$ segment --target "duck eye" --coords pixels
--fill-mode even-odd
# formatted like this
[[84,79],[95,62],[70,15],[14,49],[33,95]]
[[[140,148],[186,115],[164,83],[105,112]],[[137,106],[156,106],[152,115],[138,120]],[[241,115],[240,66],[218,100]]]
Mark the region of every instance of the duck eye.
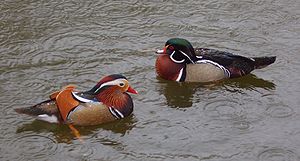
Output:
[[174,47],[173,46],[169,46],[168,49],[173,51],[174,49]]
[[119,86],[122,87],[126,84],[123,83],[120,83]]

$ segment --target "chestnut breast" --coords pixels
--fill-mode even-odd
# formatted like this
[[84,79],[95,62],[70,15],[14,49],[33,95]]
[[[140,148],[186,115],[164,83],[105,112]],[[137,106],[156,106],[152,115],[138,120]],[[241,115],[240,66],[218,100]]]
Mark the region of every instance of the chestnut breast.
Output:
[[160,77],[167,80],[176,80],[179,74],[181,69],[184,68],[185,64],[178,64],[173,62],[169,57],[170,56],[166,54],[162,54],[160,55],[159,55],[156,61],[156,71],[159,77]]

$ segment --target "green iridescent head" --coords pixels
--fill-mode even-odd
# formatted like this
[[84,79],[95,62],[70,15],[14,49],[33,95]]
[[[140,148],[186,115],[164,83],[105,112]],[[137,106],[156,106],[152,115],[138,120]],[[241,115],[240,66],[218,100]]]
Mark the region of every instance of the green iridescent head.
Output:
[[172,38],[167,41],[165,45],[166,51],[167,54],[171,56],[169,57],[176,63],[194,64],[197,59],[194,49],[190,42],[185,39],[179,38]]

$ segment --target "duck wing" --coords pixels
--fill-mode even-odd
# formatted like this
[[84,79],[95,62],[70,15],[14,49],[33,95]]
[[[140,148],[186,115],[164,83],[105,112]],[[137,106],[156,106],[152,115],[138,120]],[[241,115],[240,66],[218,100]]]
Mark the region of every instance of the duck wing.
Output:
[[231,75],[230,77],[239,77],[248,74],[255,69],[263,68],[264,67],[268,65],[273,63],[276,59],[276,57],[275,56],[267,57],[253,57],[253,58],[236,55],[232,53],[213,49],[203,48],[196,48],[195,50],[195,54],[196,54],[198,59],[201,60],[210,60],[215,62],[223,66],[230,71]]

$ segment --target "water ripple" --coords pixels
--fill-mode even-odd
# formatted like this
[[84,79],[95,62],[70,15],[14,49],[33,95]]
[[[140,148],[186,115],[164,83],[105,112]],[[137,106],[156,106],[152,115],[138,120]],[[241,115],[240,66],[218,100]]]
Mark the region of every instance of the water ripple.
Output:
[[296,153],[290,150],[288,150],[280,148],[271,148],[266,150],[265,150],[258,154],[258,157],[259,161],[298,161],[299,158]]
[[250,124],[252,124],[248,121],[244,120],[245,121],[241,120],[243,121],[236,121],[233,123],[233,127],[240,130],[246,130],[250,128]]
[[93,147],[92,147],[87,143],[82,144],[82,143],[78,142],[80,143],[76,145],[76,144],[72,146],[69,147],[72,149],[69,149],[67,154],[72,158],[78,160],[76,159],[85,160],[89,160],[89,159],[95,152]]
[[208,115],[215,118],[224,119],[231,119],[232,117],[237,115],[241,113],[242,109],[240,107],[239,102],[232,100],[223,99],[219,99],[217,100],[213,100],[213,101],[208,103],[204,105],[204,110],[208,112]]
[[280,96],[273,94],[265,94],[267,95],[263,95],[262,99],[264,99],[267,103],[267,107],[265,111],[268,116],[275,118],[283,118],[292,116],[295,112],[293,108],[285,104],[280,97]]
[[281,118],[288,117],[294,114],[294,110],[290,107],[286,105],[282,104],[270,104],[269,107],[267,107],[266,111],[268,115],[269,115],[274,118]]
[[11,148],[11,152],[15,152],[19,154],[21,154],[19,159],[24,160],[40,159],[47,158],[53,155],[58,152],[58,147],[56,141],[46,136],[38,135],[33,135],[27,134],[29,135],[24,135],[14,138],[10,141],[9,148],[10,150]]
[[38,93],[42,91],[46,91],[47,90],[47,86],[45,85],[49,84],[48,80],[44,79],[35,78],[37,79],[32,79],[24,80],[22,84],[22,86],[26,87],[27,92],[30,92],[32,97],[33,96],[36,95],[35,92],[39,92]]
[[[101,6],[97,7],[98,11],[102,11],[100,13],[104,16],[109,16],[113,17],[113,19],[127,18],[139,16],[142,13],[146,13],[150,11],[148,7],[142,3],[138,1],[128,2],[130,1],[125,2],[121,2],[116,1],[112,2],[104,4],[100,4],[100,5]],[[99,15],[99,12],[98,13]]]

